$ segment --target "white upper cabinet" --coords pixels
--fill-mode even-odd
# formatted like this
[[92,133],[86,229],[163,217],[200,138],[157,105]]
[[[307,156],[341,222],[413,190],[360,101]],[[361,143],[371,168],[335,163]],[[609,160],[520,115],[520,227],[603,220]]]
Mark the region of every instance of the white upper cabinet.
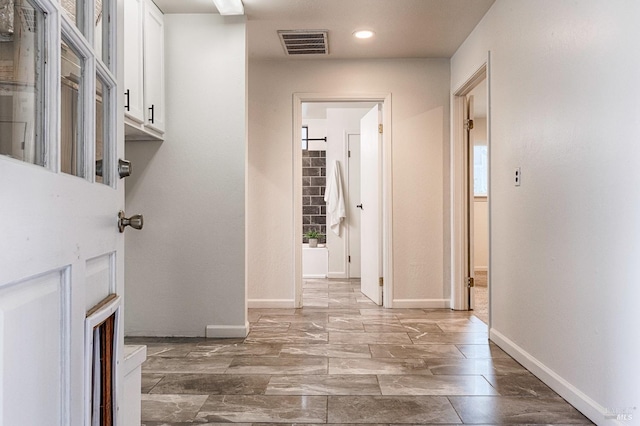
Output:
[[162,12],[157,8],[153,2],[147,1],[145,6],[144,29],[144,65],[145,119],[145,125],[154,129],[160,132],[164,132],[165,128],[164,99],[164,25]]
[[125,88],[125,116],[137,123],[144,124],[144,99],[143,95],[144,79],[143,50],[143,36],[144,0],[126,0],[124,3],[124,23],[125,45],[124,54]]
[[125,60],[124,64],[125,72],[125,111],[126,137],[130,140],[153,140],[162,139],[165,128],[164,75],[164,29],[163,14],[151,0],[125,0],[125,15],[124,19],[125,33]]

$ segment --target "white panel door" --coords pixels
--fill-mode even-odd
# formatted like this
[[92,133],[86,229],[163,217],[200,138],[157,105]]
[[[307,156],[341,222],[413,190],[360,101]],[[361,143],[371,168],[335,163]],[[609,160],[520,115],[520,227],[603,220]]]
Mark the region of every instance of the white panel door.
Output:
[[[117,178],[116,159],[123,156],[124,142],[120,135],[122,108],[118,108],[118,73],[96,59],[93,44],[74,28],[73,14],[58,0],[17,1],[14,40],[2,44],[2,52],[13,51],[15,55],[6,55],[4,63],[14,74],[0,73],[0,89],[9,89],[3,119],[11,123],[0,130],[0,141],[17,140],[18,144],[1,144],[0,155],[0,331],[0,426],[79,426],[85,423],[85,403],[87,396],[84,372],[84,329],[87,306],[111,293],[123,293],[123,239],[117,228],[117,213],[124,207],[123,182]],[[107,15],[123,9],[114,1]],[[118,22],[115,16],[109,16],[104,22]],[[115,45],[111,53],[117,55]]]
[[379,131],[381,120],[379,106],[375,105],[361,120],[361,180],[360,184],[361,192],[361,292],[377,304],[382,306],[382,287],[379,283],[382,276],[381,225],[381,135]]
[[360,181],[361,177],[360,164],[361,159],[360,150],[360,134],[348,134],[348,190],[346,196],[346,210],[349,241],[348,245],[349,249],[348,254],[349,258],[348,278],[361,278],[361,218],[360,209],[355,207],[361,203],[360,192]]
[[[474,193],[474,147],[472,126],[467,125],[466,130],[467,162],[467,224],[467,263],[466,267],[467,273],[467,277],[474,279]],[[467,123],[473,123],[474,117],[474,97],[470,95],[466,97],[466,110],[465,112]],[[468,305],[470,310],[473,310],[475,305],[475,298],[474,287],[468,287]]]

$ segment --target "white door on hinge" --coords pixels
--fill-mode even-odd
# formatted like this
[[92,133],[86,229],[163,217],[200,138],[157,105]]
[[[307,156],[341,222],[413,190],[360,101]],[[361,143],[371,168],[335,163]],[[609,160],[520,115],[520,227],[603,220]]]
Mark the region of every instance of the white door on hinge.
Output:
[[[57,0],[25,0],[15,3],[13,36],[1,44],[3,65],[12,72],[0,74],[0,310],[0,425],[28,425],[77,426],[85,424],[86,402],[91,392],[85,386],[85,320],[87,311],[107,296],[123,291],[123,235],[118,232],[117,215],[124,205],[123,184],[117,177],[116,165],[125,144],[117,131],[122,109],[118,107],[118,74],[114,68],[117,44],[106,42],[107,51],[93,45],[92,26],[77,30],[76,22],[99,23],[107,29],[95,40],[114,40],[120,32],[113,28],[118,8],[116,0],[101,2],[102,8],[77,8],[99,12],[100,18],[80,19]],[[116,357],[122,346],[121,336],[116,345]]]
[[382,287],[379,280],[382,276],[381,225],[381,195],[381,135],[379,131],[381,122],[381,113],[377,104],[361,120],[361,137],[360,141],[361,169],[361,179],[360,183],[361,195],[360,209],[361,219],[361,292],[378,305],[382,305]]
[[349,278],[361,278],[361,237],[360,210],[356,207],[360,202],[360,134],[348,134],[348,188],[346,196],[346,211],[349,240],[348,244],[349,250],[348,254],[349,258]]
[[[467,216],[467,232],[466,275],[473,283],[474,275],[474,206],[475,201],[474,194],[474,150],[473,133],[474,107],[474,97],[470,95],[465,98],[466,107],[465,110],[465,131],[466,154],[467,162],[466,166],[467,182],[466,206]],[[468,298],[468,306],[470,310],[474,310],[475,301],[474,287],[469,285],[467,280]]]

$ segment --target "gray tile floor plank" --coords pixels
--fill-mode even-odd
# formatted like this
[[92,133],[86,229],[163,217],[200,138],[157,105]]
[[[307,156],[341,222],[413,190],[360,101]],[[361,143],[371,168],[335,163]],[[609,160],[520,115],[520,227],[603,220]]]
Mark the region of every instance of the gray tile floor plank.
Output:
[[469,397],[448,397],[462,419],[465,423],[496,424],[583,424],[590,422],[582,414],[561,398],[496,397],[480,396],[473,396]]
[[307,376],[294,375],[290,376],[273,376],[269,382],[266,391],[266,395],[381,395],[378,379],[375,375],[323,375]]
[[142,419],[144,421],[188,422],[193,421],[203,405],[208,398],[208,395],[175,395],[171,394],[153,395],[143,394],[141,399]]
[[152,394],[165,394],[228,395],[243,395],[264,394],[271,377],[269,375],[209,374],[168,374],[149,392]]
[[370,350],[373,358],[448,358],[464,358],[463,354],[460,352],[456,346],[443,344],[444,345],[370,345]]
[[431,395],[435,396],[440,395],[444,396],[463,395],[471,396],[482,395],[499,395],[495,388],[482,376],[428,376],[406,375],[397,376],[393,375],[382,375],[377,378],[383,395]]
[[345,374],[349,375],[368,374],[380,375],[387,374],[393,374],[397,375],[402,374],[427,375],[432,375],[432,372],[427,368],[427,364],[421,359],[376,358],[374,359],[356,359],[350,358],[346,359],[338,358],[329,358],[329,374]]
[[237,357],[231,363],[225,373],[228,374],[278,374],[282,375],[287,374],[327,374],[327,358],[317,357],[293,357],[285,358],[257,357]]
[[460,419],[446,397],[414,396],[399,396],[393,397],[383,396],[379,397],[373,396],[330,396],[328,402],[328,423],[409,423],[416,424],[439,423],[461,423]]
[[368,345],[363,344],[359,345],[350,345],[346,344],[342,345],[330,344],[324,345],[283,345],[280,354],[281,357],[302,357],[300,356],[314,357],[318,356],[322,357],[345,358],[371,358],[371,353]]
[[208,422],[263,422],[267,423],[284,421],[295,423],[326,423],[327,415],[327,396],[270,396],[261,395],[253,396],[227,395],[225,396],[211,396],[204,404],[195,419],[195,423]]

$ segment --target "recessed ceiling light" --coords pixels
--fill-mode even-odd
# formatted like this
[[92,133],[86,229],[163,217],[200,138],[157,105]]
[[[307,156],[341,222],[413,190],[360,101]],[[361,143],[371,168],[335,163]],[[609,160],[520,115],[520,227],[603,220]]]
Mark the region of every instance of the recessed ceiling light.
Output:
[[375,33],[373,31],[369,30],[357,30],[359,31],[355,31],[353,34],[356,38],[363,39],[367,39],[373,37]]

